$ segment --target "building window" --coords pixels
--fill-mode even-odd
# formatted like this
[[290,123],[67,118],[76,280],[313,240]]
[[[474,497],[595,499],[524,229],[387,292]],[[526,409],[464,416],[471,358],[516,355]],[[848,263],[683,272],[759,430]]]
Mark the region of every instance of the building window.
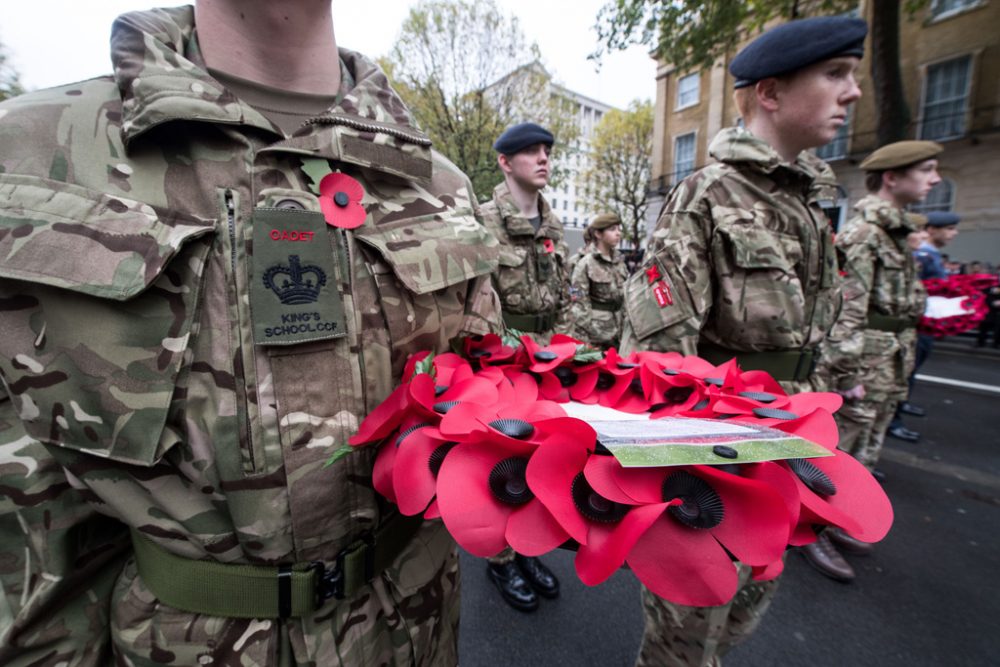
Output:
[[567,210],[568,200],[563,199],[563,210]]
[[923,104],[921,114],[920,139],[941,140],[957,138],[965,134],[966,107],[969,94],[971,65],[972,61],[971,55],[954,59],[927,67]]
[[699,100],[700,78],[698,73],[694,73],[680,78],[678,82],[676,110],[682,109],[697,104]]
[[961,12],[962,11],[980,4],[981,0],[932,0],[930,11],[932,18],[937,19]]
[[694,132],[676,137],[674,141],[674,183],[678,182],[694,171],[695,159],[695,140],[696,136]]
[[931,189],[924,201],[910,207],[913,212],[924,213],[932,211],[949,211],[953,210],[954,204],[954,186],[953,182],[947,179],[943,179]]
[[838,130],[836,135],[832,141],[825,145],[818,148],[816,152],[817,156],[827,161],[841,159],[847,156],[849,130],[851,115],[851,109],[848,109],[848,116],[843,125]]

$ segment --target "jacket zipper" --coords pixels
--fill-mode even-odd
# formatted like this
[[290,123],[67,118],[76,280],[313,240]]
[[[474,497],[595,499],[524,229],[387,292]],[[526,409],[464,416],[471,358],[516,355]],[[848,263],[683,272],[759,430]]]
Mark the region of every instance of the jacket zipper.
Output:
[[[244,462],[244,472],[255,473],[257,469],[257,463],[254,451],[252,431],[249,410],[248,388],[246,382],[246,357],[240,352],[240,370],[234,370],[237,398],[242,408],[246,438],[246,458]],[[240,312],[240,302],[237,271],[237,249],[236,208],[232,190],[227,189],[225,193],[225,202],[230,243],[230,256],[234,287],[236,294],[236,300],[235,304],[237,316],[236,335],[241,338]],[[241,352],[243,348],[243,342],[240,338],[238,344]]]
[[[344,253],[346,264],[344,271],[349,293],[351,298],[352,310],[357,313],[356,299],[353,290],[353,260],[351,248],[351,237],[346,229],[341,229],[340,231],[344,249]],[[364,357],[364,349],[360,329],[357,333],[358,337],[358,358],[362,409],[367,410],[367,396],[366,369]]]
[[347,117],[340,115],[327,115],[313,118],[306,121],[303,126],[318,124],[341,125],[366,132],[379,133],[385,134],[413,144],[428,147],[433,143],[428,137],[406,131],[400,128],[390,125],[373,121],[367,122],[351,117]]

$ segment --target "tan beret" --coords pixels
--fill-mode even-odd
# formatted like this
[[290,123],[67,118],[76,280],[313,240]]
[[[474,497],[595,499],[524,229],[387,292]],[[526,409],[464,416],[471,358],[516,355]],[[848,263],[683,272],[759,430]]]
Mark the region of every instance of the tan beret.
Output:
[[603,213],[594,217],[588,227],[589,230],[597,231],[606,229],[613,226],[622,224],[620,218],[616,215],[612,213]]
[[928,220],[927,216],[919,213],[907,212],[906,217],[911,229],[922,230],[927,224]]
[[881,171],[908,166],[936,156],[944,150],[944,146],[932,141],[905,140],[885,145],[873,152],[861,163],[860,168],[865,171]]

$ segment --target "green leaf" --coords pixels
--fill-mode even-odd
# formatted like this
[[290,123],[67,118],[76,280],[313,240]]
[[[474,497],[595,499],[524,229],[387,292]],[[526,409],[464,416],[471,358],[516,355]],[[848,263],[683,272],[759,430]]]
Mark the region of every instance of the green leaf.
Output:
[[432,351],[428,356],[416,363],[415,366],[414,378],[417,375],[426,373],[434,377],[436,376],[436,370],[433,364],[433,360],[435,356]]
[[311,181],[310,189],[315,194],[319,195],[319,184],[323,177],[333,172],[328,161],[324,159],[314,158],[302,158],[302,170]]
[[581,363],[594,363],[600,361],[603,357],[603,352],[599,349],[582,344],[577,346],[576,352],[574,356],[574,361]]
[[323,467],[326,468],[331,466],[338,461],[354,451],[356,448],[348,444],[344,444],[337,448],[331,456],[325,463]]
[[520,336],[525,335],[521,331],[511,328],[506,328],[501,336],[503,344],[511,347],[515,349],[519,348],[521,345]]

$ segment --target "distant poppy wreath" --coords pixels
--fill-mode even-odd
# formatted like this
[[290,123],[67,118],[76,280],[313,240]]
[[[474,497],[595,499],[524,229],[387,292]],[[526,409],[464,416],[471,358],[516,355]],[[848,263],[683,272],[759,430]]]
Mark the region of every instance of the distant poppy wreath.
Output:
[[946,317],[921,317],[918,327],[919,332],[939,338],[951,335],[956,335],[976,328],[988,314],[988,306],[984,291],[998,284],[998,277],[988,274],[974,274],[970,275],[952,275],[942,279],[928,279],[923,281],[929,297],[943,297],[949,299],[960,299],[961,313]]
[[[818,526],[836,526],[862,541],[878,542],[892,524],[892,507],[878,483],[854,458],[837,449],[838,433],[832,414],[842,401],[835,393],[787,394],[765,371],[741,371],[733,360],[717,367],[698,357],[669,353],[641,352],[622,357],[612,348],[606,355],[567,336],[557,335],[544,347],[528,336],[507,339],[489,335],[463,340],[460,353],[417,353],[406,363],[405,381],[361,423],[358,433],[332,457],[331,462],[358,447],[378,446],[374,470],[374,488],[407,515],[441,518],[454,539],[474,556],[490,556],[509,546],[522,555],[539,555],[563,546],[576,549],[575,568],[582,582],[597,586],[625,563],[652,592],[678,604],[712,606],[731,600],[738,586],[734,559],[751,566],[756,580],[768,580],[780,574],[784,549],[814,542]],[[658,417],[696,417],[766,425],[815,442],[833,452],[833,456],[754,463],[625,468],[598,443],[594,429],[583,420],[569,417],[561,404],[573,400]]]

